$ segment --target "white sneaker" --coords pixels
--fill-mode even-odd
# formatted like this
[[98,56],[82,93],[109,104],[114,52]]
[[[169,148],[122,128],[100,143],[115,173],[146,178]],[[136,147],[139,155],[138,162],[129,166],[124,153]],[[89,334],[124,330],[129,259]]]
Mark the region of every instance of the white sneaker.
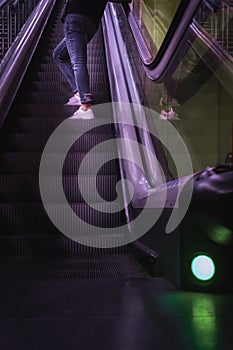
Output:
[[165,120],[180,120],[180,118],[178,116],[180,115],[178,114],[171,108],[170,108],[169,112],[164,111],[166,110],[161,110],[160,115],[160,119]]
[[68,106],[74,106],[72,105],[76,106],[80,106],[81,105],[81,101],[79,96],[75,95],[73,95],[68,101],[65,105]]
[[95,117],[92,109],[90,108],[86,109],[88,110],[83,110],[81,106],[70,118],[71,119],[78,119],[85,120],[94,119]]

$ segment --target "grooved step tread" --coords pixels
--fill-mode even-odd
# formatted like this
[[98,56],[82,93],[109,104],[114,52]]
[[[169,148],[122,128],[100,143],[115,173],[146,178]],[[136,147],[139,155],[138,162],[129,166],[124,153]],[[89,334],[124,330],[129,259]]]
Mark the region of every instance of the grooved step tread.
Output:
[[[12,151],[17,152],[22,152],[31,151],[38,152],[43,150],[51,134],[40,134],[40,138],[37,134],[24,133],[26,134],[14,134],[2,135],[0,138],[0,153]],[[104,152],[114,152],[114,148],[116,145],[114,140],[112,134],[91,134],[87,135],[77,135],[76,140],[70,148],[70,152],[87,152],[95,146],[99,145],[98,147],[99,151]],[[59,138],[60,142],[52,147],[52,152],[59,152],[63,151],[65,145],[70,139],[70,134],[65,135],[61,134]],[[105,145],[104,141],[108,141],[108,145]]]
[[[95,174],[99,170],[98,175],[113,174],[117,174],[115,161],[116,157],[114,153],[97,153],[89,154],[88,159],[80,169],[80,166],[85,157],[86,153],[68,153],[63,164],[63,155],[60,153],[52,153],[46,155],[46,163],[47,165],[44,175],[57,175],[56,170],[56,166],[59,165],[63,170],[63,175],[83,175],[87,174],[90,175]],[[8,152],[0,154],[0,165],[1,163],[0,173],[5,175],[12,174],[23,174],[27,175],[32,174],[38,174],[41,160],[41,152]],[[111,161],[108,159],[114,159]]]
[[[113,233],[117,233],[118,227],[122,225],[123,214],[120,210],[120,205],[109,203],[105,204],[101,203],[92,204],[93,208],[86,204],[78,203],[71,203],[70,206],[74,214],[74,216],[67,218],[67,213],[65,210],[65,205],[61,203],[47,203],[49,210],[53,213],[53,217],[56,218],[56,222],[60,223],[65,231],[75,240],[80,236],[87,234],[95,235],[96,236],[101,232],[101,228],[114,228]],[[1,232],[5,231],[9,234],[21,234],[40,235],[57,234],[59,231],[50,220],[46,212],[42,203],[0,203],[0,210]],[[106,232],[112,234],[110,230]],[[112,211],[110,213],[106,211]]]
[[[79,107],[63,105],[72,94],[69,86],[53,59],[53,50],[63,37],[63,27],[57,15],[57,20],[40,43],[22,84],[21,91],[17,95],[14,106],[1,132],[0,143],[0,198],[0,220],[1,224],[0,247],[1,252],[9,252],[17,254],[28,254],[36,252],[79,253],[81,245],[66,237],[52,224],[41,202],[38,174],[43,148],[52,132]],[[82,238],[82,244],[95,245],[100,241],[100,246],[114,246],[123,243],[125,238],[119,232],[119,227],[124,221],[124,214],[121,196],[117,197],[116,189],[118,169],[115,158],[114,145],[91,155],[86,165],[77,177],[80,164],[84,159],[89,149],[99,143],[113,138],[112,111],[104,115],[95,114],[96,120],[85,121],[69,120],[67,128],[60,133],[60,143],[53,148],[48,156],[48,162],[43,179],[46,183],[52,178],[48,192],[50,201],[49,206],[58,220],[61,220],[68,231],[70,221],[64,211],[64,205],[61,201],[57,192],[59,181],[53,166],[54,159],[63,167],[63,189],[72,209],[82,220],[75,233]],[[96,103],[110,102],[108,80],[101,28],[88,45],[88,64],[91,88]],[[61,152],[63,142],[69,139],[69,135],[76,135],[78,139],[72,147],[63,165]],[[98,227],[113,228],[110,236],[106,234],[98,237]],[[100,121],[107,124],[98,127]],[[92,225],[88,229],[85,220]],[[93,209],[84,200],[93,204]],[[88,127],[87,135],[82,135]],[[98,192],[92,190],[97,187]],[[96,179],[94,173],[98,173]]]
[[[14,118],[10,118],[5,124],[4,128],[4,132],[17,133],[34,133],[38,134],[45,133],[51,133],[66,119],[63,115],[63,118],[54,118],[52,113],[50,118],[43,117],[43,113],[41,113],[41,118],[37,117]],[[96,133],[108,134],[112,133],[113,128],[113,124],[111,124],[111,119],[105,118],[105,119],[101,118],[97,120],[80,120],[70,119],[63,133],[65,132],[68,134],[79,134],[85,132],[88,128],[88,134],[98,134]],[[104,125],[98,126],[100,123]]]
[[[84,197],[87,202],[97,203],[105,201],[122,200],[121,198],[117,197],[116,186],[118,179],[116,175],[99,175],[95,176],[87,175],[81,175],[77,176],[63,176],[62,180],[64,192],[66,196],[67,201],[71,203],[79,203],[84,202]],[[0,199],[1,203],[39,202],[41,201],[41,196],[39,186],[39,176],[35,175],[0,175]],[[42,176],[44,182],[49,184],[49,191],[50,201],[55,203],[60,200],[57,190],[59,181],[61,181],[59,177],[51,175],[52,176]]]
[[[64,104],[68,99],[72,95],[64,95],[58,103],[53,102],[49,101],[41,103],[31,103],[31,101],[20,103],[22,104],[12,109],[11,116],[4,124],[11,123],[12,118],[21,118],[30,117],[30,119],[37,118],[43,123],[41,119],[45,119],[50,120],[53,118],[60,118],[64,120],[72,115],[79,107],[77,106],[65,106]],[[96,119],[87,121],[83,120],[75,120],[75,125],[80,125],[85,122],[91,125],[95,125],[100,120],[109,121],[109,122],[113,120],[113,116],[112,107],[108,100],[106,94],[102,94],[100,91],[100,96],[104,97],[103,105],[92,106]],[[74,120],[70,121],[74,124]],[[94,100],[96,97],[94,94]]]
[[[124,244],[124,237],[116,233],[110,237],[106,235],[99,235],[96,237],[93,235],[79,237],[82,244],[80,244],[74,241],[58,232],[56,235],[26,235],[25,234],[17,235],[12,234],[8,235],[0,236],[0,251],[1,255],[8,255],[8,254],[20,256],[37,256],[42,254],[44,256],[71,254],[86,256],[94,256],[96,257],[105,255],[109,253],[122,253],[128,251],[127,245]],[[99,242],[106,249],[92,248],[98,246]],[[107,248],[109,247],[116,247],[114,248]]]
[[148,276],[143,269],[139,267],[136,261],[131,255],[111,253],[113,254],[106,253],[101,256],[92,256],[88,257],[82,256],[67,256],[47,258],[43,257],[20,257],[22,256],[6,258],[1,262],[3,266],[2,270],[0,270],[0,274],[1,278],[7,277],[16,278],[31,278],[29,279],[48,278],[75,279],[94,279],[92,278],[104,279],[108,278],[115,279],[138,278]]

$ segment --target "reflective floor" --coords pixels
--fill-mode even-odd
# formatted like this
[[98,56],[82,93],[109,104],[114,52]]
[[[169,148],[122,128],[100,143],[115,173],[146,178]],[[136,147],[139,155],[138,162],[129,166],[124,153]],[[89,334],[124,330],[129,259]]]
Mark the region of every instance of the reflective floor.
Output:
[[[233,312],[233,300],[231,295],[219,295],[179,291],[168,281],[162,278],[155,278],[147,277],[145,273],[135,268],[131,261],[130,266],[128,258],[123,256],[123,262],[119,269],[118,273],[101,276],[94,272],[87,278],[75,269],[78,265],[74,257],[50,259],[46,262],[46,258],[19,260],[15,257],[5,263],[1,260],[0,319],[0,338],[1,348],[5,350],[20,349],[129,349],[135,350],[150,349],[201,349],[206,350],[231,349]],[[122,274],[125,265],[127,271]],[[114,261],[122,261],[117,257]]]

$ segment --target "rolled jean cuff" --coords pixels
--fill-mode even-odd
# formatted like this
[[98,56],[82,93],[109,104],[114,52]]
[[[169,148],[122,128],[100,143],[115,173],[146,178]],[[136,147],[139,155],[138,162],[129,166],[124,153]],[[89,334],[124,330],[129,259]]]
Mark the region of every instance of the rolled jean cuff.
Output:
[[85,95],[84,93],[81,99],[81,103],[84,104],[88,104],[92,103],[93,99],[92,98],[92,94],[90,93],[86,93]]

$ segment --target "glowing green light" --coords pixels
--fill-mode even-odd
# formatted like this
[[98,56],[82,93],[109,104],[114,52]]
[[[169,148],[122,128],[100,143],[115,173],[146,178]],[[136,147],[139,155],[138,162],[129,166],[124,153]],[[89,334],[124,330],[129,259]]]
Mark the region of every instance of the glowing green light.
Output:
[[203,281],[207,281],[211,279],[214,276],[215,272],[215,265],[213,261],[209,256],[203,255],[198,255],[192,260],[191,267],[192,272],[194,276],[198,279]]
[[208,235],[211,238],[216,242],[221,244],[225,244],[226,245],[232,242],[232,231],[225,227],[220,225],[213,225],[213,227],[211,227],[212,232],[209,232]]

